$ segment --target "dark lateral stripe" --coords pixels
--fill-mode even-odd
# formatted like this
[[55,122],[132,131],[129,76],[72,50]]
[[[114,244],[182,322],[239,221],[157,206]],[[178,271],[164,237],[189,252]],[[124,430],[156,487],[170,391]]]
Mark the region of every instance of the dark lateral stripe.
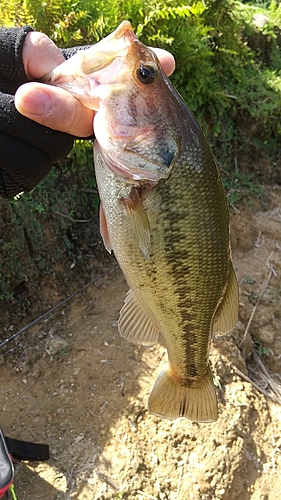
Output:
[[[168,182],[163,182],[161,188],[161,224],[164,229],[164,236],[165,246],[162,257],[166,269],[172,282],[180,313],[179,322],[181,338],[179,342],[183,353],[186,377],[195,377],[206,372],[208,361],[208,354],[211,332],[212,319],[228,278],[230,264],[228,251],[229,245],[228,215],[226,209],[224,194],[214,178],[203,170],[194,179],[194,172],[190,173],[188,182],[184,182],[185,186],[193,185],[189,192],[185,192],[181,180],[183,176],[182,170],[179,166],[178,172],[174,171]],[[175,195],[176,190],[181,193]]]

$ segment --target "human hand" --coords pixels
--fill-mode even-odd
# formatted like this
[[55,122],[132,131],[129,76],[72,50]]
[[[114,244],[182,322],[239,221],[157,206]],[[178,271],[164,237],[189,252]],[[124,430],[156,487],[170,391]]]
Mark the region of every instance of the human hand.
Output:
[[[0,195],[9,199],[22,191],[28,191],[34,188],[49,172],[54,161],[67,155],[72,148],[74,136],[86,138],[93,135],[93,111],[86,108],[65,90],[29,80],[40,79],[76,52],[79,48],[59,50],[53,42],[43,33],[35,32],[29,27],[10,29],[0,28]],[[160,49],[155,49],[165,71],[169,75],[173,72],[175,64],[173,56],[169,53]]]
[[[37,122],[53,129],[62,131],[80,137],[86,137],[93,134],[93,111],[85,107],[67,91],[58,87],[54,87],[36,82],[30,82],[21,86],[17,91],[15,97],[15,103],[18,111],[27,117]],[[43,33],[33,32],[27,34],[23,49],[23,60],[26,74],[29,79],[41,79],[61,63],[64,59],[61,53],[54,43]],[[175,63],[173,56],[168,52],[162,49],[154,49],[164,69],[168,76],[174,71]]]
[[[22,50],[27,33],[33,30],[29,27],[22,28],[0,28],[0,195],[9,199],[22,191],[29,191],[48,174],[54,161],[67,155],[73,146],[73,136],[47,128],[23,116],[16,110],[14,102],[14,94],[20,85],[28,81],[22,59]],[[64,60],[61,54],[60,62]]]
[[[93,111],[86,108],[69,93],[63,89],[52,87],[42,83],[31,81],[19,87],[15,95],[15,103],[16,107],[20,113],[36,122],[52,129],[62,131],[77,137],[87,137],[93,135]],[[44,34],[39,32],[32,32],[27,34],[23,48],[22,56],[26,75],[29,80],[40,80],[48,73],[65,60],[63,53],[67,56],[74,54],[75,50],[67,49],[60,51],[53,41]]]

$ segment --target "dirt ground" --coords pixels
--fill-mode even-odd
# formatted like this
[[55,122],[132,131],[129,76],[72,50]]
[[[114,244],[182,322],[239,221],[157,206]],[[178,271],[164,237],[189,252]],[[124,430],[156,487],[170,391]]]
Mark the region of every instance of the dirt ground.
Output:
[[[0,423],[6,435],[14,438],[49,443],[51,459],[43,463],[15,462],[15,490],[19,500],[54,500],[65,499],[88,500],[127,499],[188,500],[278,500],[281,489],[281,406],[266,396],[277,397],[281,381],[281,188],[265,187],[267,194],[262,203],[231,208],[231,221],[234,261],[240,288],[240,319],[233,332],[213,341],[210,357],[219,397],[219,418],[216,423],[199,425],[184,419],[169,421],[148,415],[147,400],[154,381],[166,356],[164,347],[160,345],[149,349],[134,346],[121,339],[117,330],[117,318],[128,287],[117,267],[60,308],[3,348],[0,353]],[[42,304],[59,302],[58,284],[49,281],[42,285]],[[11,320],[11,325],[5,336],[14,334],[18,326]],[[108,269],[114,265],[114,258],[105,262]],[[92,276],[101,274],[100,265]],[[261,388],[265,394],[259,391],[254,384]]]

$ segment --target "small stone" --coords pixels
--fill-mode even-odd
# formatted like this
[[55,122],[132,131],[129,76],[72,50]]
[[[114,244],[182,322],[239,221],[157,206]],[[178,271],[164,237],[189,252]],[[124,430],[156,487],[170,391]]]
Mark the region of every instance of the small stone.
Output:
[[267,325],[255,330],[254,335],[261,343],[269,345],[273,344],[275,336],[275,332],[271,325]]

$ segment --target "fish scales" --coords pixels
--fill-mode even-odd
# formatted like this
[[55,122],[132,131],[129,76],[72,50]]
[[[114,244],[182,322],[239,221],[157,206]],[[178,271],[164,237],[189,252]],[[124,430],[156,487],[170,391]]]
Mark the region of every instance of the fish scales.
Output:
[[[167,346],[168,362],[158,377],[149,398],[148,406],[151,413],[171,419],[183,416],[195,421],[204,422],[217,420],[217,400],[209,364],[209,352],[212,333],[226,333],[234,326],[237,317],[238,301],[238,290],[231,257],[228,208],[219,172],[205,138],[194,118],[164,73],[155,55],[136,38],[130,24],[125,20],[115,32],[81,56],[74,56],[72,63],[68,61],[55,70],[49,82],[66,88],[85,104],[97,111],[94,122],[95,135],[94,159],[97,182],[101,200],[101,232],[107,249],[114,252],[130,288],[121,311],[118,326],[121,335],[127,340],[148,346],[157,342],[161,334]],[[86,82],[80,89],[76,86],[82,81]],[[75,63],[78,78],[74,78]]]
[[[145,260],[133,235],[133,230],[127,227],[127,213],[117,200],[129,196],[128,187],[125,182],[118,183],[119,189],[116,194],[116,180],[109,170],[97,161],[96,170],[100,193],[106,213],[110,212],[111,218],[107,217],[107,223],[114,234],[111,241],[116,256],[130,286],[138,296],[141,302],[147,302],[155,317],[159,318],[158,326],[167,344],[170,364],[177,367],[180,377],[189,379],[207,374],[211,321],[219,299],[222,295],[229,272],[229,240],[228,217],[222,219],[221,214],[226,210],[223,189],[218,178],[214,179],[205,169],[198,173],[196,181],[191,169],[188,176],[184,159],[175,165],[169,179],[169,183],[161,181],[144,202],[150,222],[152,238],[150,259]],[[178,196],[178,203],[171,204],[171,193],[184,188],[189,189],[189,196],[184,204]],[[221,248],[225,248],[225,259],[221,259]],[[206,297],[206,292],[209,288],[214,291]],[[218,187],[221,191],[221,203],[219,203]],[[214,219],[221,221],[212,228]],[[113,209],[112,199],[117,201]],[[191,181],[194,189],[190,192]],[[115,220],[120,220],[117,228]],[[99,173],[99,167],[104,169]],[[215,257],[220,253],[220,259]]]

